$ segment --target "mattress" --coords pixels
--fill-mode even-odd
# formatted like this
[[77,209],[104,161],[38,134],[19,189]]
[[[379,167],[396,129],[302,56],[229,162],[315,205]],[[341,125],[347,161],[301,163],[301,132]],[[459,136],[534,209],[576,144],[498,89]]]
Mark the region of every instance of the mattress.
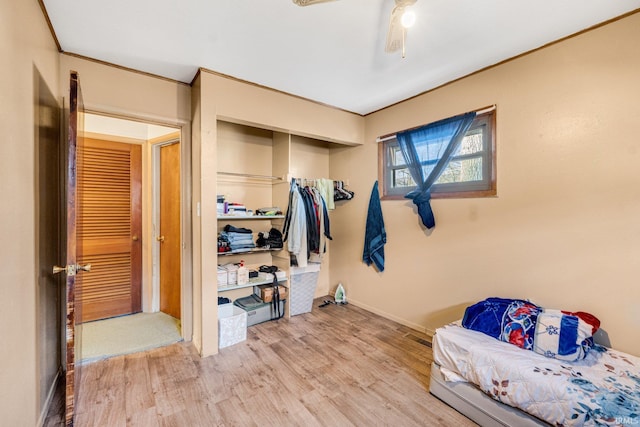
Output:
[[429,392],[483,427],[533,427],[548,426],[548,424],[517,409],[494,400],[484,393],[475,385],[465,381],[450,382],[446,380],[439,365],[433,362],[431,368]]
[[474,384],[488,396],[499,402],[521,410],[552,425],[640,425],[640,358],[597,345],[592,349],[584,360],[571,363],[546,357],[497,340],[481,333],[465,329],[457,325],[448,325],[436,331],[433,346],[434,362],[439,366],[438,373],[447,384],[468,382]]

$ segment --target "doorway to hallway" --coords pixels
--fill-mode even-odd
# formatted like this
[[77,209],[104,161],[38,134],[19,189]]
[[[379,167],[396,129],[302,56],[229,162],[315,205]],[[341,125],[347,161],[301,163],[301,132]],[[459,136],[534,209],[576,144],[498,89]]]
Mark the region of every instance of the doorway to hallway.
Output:
[[[154,284],[162,280],[162,271],[156,267],[160,250],[160,224],[156,204],[153,199],[160,192],[156,178],[164,176],[153,154],[157,147],[173,142],[180,146],[180,132],[178,128],[92,113],[87,113],[85,119],[84,171],[87,181],[79,195],[86,195],[78,223],[88,231],[82,235],[88,238],[91,244],[84,243],[85,263],[92,263],[92,282],[79,287],[84,306],[93,308],[82,318],[88,330],[101,331],[100,322],[113,324],[132,318],[167,310],[160,307],[160,288]],[[133,322],[121,338],[125,344],[131,336],[143,333],[138,328],[146,328],[149,333],[161,327],[163,321]],[[181,229],[178,224],[176,241],[178,245],[177,259],[178,275],[176,282],[178,293],[182,285],[180,274]],[[180,339],[181,312],[168,313],[174,320],[169,322],[177,326]],[[179,187],[181,169],[178,156],[178,163],[175,167]],[[179,196],[173,202],[180,213],[182,204]],[[166,320],[164,316],[141,316],[150,319],[159,318]],[[87,344],[96,340],[94,336]],[[89,355],[94,350],[87,349]],[[124,349],[122,353],[131,352]]]

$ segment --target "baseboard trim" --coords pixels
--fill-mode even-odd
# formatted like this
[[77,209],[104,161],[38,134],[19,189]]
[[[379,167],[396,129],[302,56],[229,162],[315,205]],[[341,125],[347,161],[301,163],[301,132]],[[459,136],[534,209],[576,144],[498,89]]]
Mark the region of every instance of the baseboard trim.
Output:
[[431,329],[432,328],[425,328],[425,333],[429,338],[430,342],[433,342],[433,338],[435,334],[435,330]]
[[48,393],[44,404],[38,420],[37,426],[40,427],[44,426],[44,423],[49,412],[51,404],[53,400],[57,386],[58,382],[62,376],[61,375],[61,369],[59,369],[56,374]]
[[434,332],[430,332],[427,328],[423,326],[406,320],[396,316],[384,311],[368,305],[357,300],[349,299],[349,303],[380,316],[396,322],[403,325],[415,330],[426,334],[432,337]]

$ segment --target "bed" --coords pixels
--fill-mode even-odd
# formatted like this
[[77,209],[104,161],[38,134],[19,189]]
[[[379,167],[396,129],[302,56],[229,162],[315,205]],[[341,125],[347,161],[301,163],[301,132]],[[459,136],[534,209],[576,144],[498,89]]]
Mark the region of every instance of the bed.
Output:
[[431,371],[430,392],[451,406],[483,426],[532,426],[551,425],[574,426],[590,425],[599,426],[640,426],[640,358],[593,343],[584,357],[576,361],[561,360],[521,348],[480,332],[464,328],[459,321],[436,330],[433,345],[434,360]]

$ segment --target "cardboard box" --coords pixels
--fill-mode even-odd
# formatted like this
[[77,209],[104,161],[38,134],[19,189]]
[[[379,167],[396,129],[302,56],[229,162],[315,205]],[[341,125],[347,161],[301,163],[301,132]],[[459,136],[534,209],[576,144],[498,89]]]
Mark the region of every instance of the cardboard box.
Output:
[[235,306],[232,306],[232,315],[218,318],[219,347],[220,349],[246,340],[247,326],[247,312],[239,307]]
[[[273,285],[269,284],[254,286],[254,293],[260,297],[265,303],[270,303],[273,298]],[[279,285],[279,292],[281,300],[286,300],[288,293],[288,288],[282,285]]]

